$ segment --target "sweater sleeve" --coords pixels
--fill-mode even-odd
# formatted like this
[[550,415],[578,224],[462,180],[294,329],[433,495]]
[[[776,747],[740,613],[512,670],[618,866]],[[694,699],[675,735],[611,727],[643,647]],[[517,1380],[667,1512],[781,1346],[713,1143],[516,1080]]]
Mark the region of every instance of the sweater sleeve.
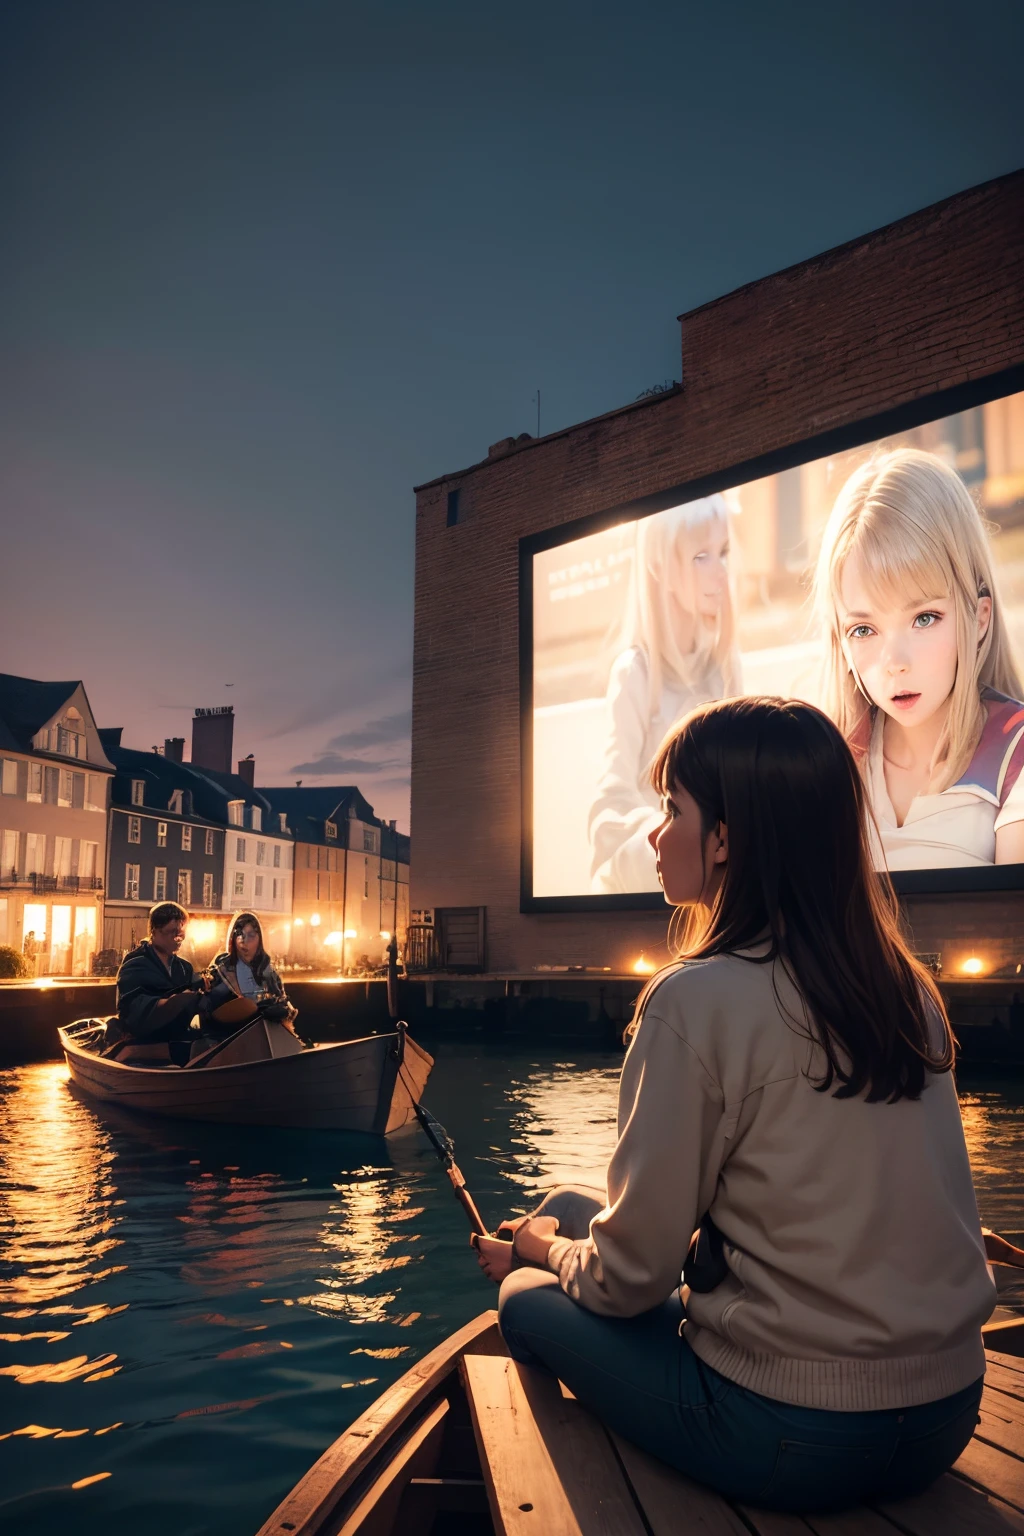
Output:
[[695,1229],[703,1213],[699,1205],[723,1112],[723,1093],[688,1043],[661,1017],[644,1015],[624,1064],[619,1097],[619,1138],[607,1171],[608,1205],[592,1220],[589,1238],[578,1241],[555,1237],[547,1262],[568,1295],[590,1311],[609,1316],[633,1317],[666,1300],[680,1284],[682,1268]]

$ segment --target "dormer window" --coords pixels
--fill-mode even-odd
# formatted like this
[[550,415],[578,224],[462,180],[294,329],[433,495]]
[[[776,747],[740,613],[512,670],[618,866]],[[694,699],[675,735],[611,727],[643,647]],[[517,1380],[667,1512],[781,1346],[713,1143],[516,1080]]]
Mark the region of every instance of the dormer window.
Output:
[[87,755],[87,744],[83,718],[77,710],[73,708],[68,710],[58,723],[40,730],[33,739],[34,746],[39,750],[70,757],[85,759]]
[[143,780],[132,780],[131,791],[131,802],[133,806],[142,806],[144,803],[144,793],[145,785]]
[[168,809],[172,814],[181,815],[183,810],[183,792],[180,788],[173,791],[168,804]]
[[280,831],[284,833],[288,833],[287,817],[286,813],[278,813],[279,817],[279,823]]
[[252,829],[256,831],[262,830],[262,808],[254,805],[251,809],[252,825]]
[[244,823],[244,801],[240,800],[233,800],[228,803],[228,821],[230,825],[237,826],[242,826]]
[[328,840],[336,840],[338,835],[338,828],[335,822],[329,820],[325,822],[325,835]]

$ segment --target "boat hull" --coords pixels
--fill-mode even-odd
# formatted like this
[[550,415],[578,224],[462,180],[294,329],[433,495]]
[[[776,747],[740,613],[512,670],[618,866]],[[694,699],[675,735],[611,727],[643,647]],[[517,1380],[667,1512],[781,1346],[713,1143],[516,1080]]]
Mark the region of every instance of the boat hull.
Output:
[[319,1045],[292,1055],[224,1065],[214,1062],[195,1070],[120,1064],[79,1047],[67,1031],[60,1030],[61,1043],[73,1082],[92,1098],[149,1114],[216,1123],[387,1134],[414,1120],[413,1100],[422,1094],[433,1059],[406,1035],[400,1064],[398,1034],[373,1036],[353,1041]]

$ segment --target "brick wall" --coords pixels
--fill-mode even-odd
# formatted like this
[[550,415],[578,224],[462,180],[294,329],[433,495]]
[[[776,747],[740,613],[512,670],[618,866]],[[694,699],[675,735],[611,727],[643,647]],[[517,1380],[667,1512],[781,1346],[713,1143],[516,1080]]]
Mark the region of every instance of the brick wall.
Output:
[[[682,317],[682,389],[505,452],[417,491],[412,790],[412,906],[486,905],[489,968],[501,972],[552,964],[629,966],[642,948],[656,959],[666,920],[657,913],[520,914],[520,783],[518,636],[518,539],[650,495],[1024,362],[1024,171],[975,188],[829,253],[752,284]],[[1024,896],[915,899],[909,911],[920,949],[970,945],[970,929],[1006,945],[1024,930]],[[460,489],[459,523],[446,527],[447,492]]]

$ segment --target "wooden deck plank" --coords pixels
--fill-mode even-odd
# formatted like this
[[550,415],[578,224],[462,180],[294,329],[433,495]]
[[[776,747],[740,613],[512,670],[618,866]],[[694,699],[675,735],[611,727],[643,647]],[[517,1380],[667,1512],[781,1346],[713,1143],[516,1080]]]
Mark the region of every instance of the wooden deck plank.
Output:
[[1019,1511],[1024,1512],[1024,1463],[1012,1455],[986,1443],[975,1436],[953,1468],[954,1472],[978,1486],[1002,1499]]
[[340,1527],[336,1536],[390,1536],[394,1528],[394,1520],[408,1483],[413,1476],[428,1476],[436,1469],[446,1419],[451,1411],[447,1399],[442,1399],[428,1413]]
[[987,1388],[995,1388],[1024,1403],[1024,1377],[998,1364],[989,1362],[984,1380]]
[[564,1398],[555,1378],[507,1359],[465,1355],[462,1371],[497,1536],[647,1536],[622,1472],[611,1454],[604,1430],[575,1400]]
[[878,1506],[906,1536],[1024,1536],[1024,1516],[991,1495],[948,1473],[921,1496]]
[[975,1431],[977,1437],[995,1445],[1020,1459],[1024,1459],[1024,1420],[1021,1416],[1024,1406],[1018,1400],[1003,1393],[986,1388],[983,1393],[978,1424]]
[[[647,1521],[654,1536],[750,1536],[747,1525],[722,1497],[709,1488],[693,1482],[667,1465],[609,1430],[609,1436]],[[807,1536],[804,1527],[799,1536]]]
[[1016,1372],[1024,1377],[1024,1357],[1003,1352],[995,1348],[986,1347],[986,1355],[990,1364],[996,1364]]
[[744,1505],[737,1506],[749,1527],[757,1536],[810,1536],[810,1528],[805,1517],[773,1511],[763,1510]]

